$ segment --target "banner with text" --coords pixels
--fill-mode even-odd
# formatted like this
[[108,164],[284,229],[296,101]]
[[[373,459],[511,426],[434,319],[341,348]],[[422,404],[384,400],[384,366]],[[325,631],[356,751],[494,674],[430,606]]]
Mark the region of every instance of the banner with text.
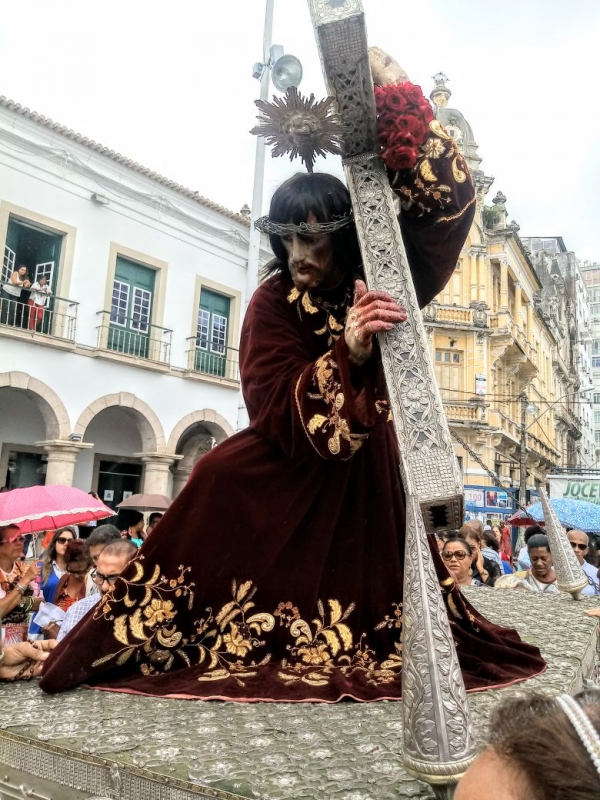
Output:
[[600,476],[594,477],[579,475],[563,475],[555,476],[549,475],[547,478],[549,485],[549,494],[550,498],[558,498],[587,501],[596,504],[600,504]]

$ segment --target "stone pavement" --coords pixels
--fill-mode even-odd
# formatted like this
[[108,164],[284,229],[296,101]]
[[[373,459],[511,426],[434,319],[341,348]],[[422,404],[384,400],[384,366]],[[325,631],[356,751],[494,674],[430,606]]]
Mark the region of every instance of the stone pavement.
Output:
[[[80,689],[57,696],[45,696],[34,683],[0,685],[0,797],[21,797],[19,784],[32,791],[31,798],[123,798],[129,800],[191,800],[195,798],[259,798],[263,800],[382,800],[431,797],[426,786],[410,778],[402,769],[401,751],[402,731],[401,706],[398,702],[318,704],[245,704],[156,699]],[[550,667],[544,675],[513,687],[469,695],[475,724],[482,742],[489,712],[500,698],[530,689],[552,694],[580,689],[584,677],[592,677],[597,666],[598,620],[583,616],[584,609],[599,602],[593,600],[576,603],[567,596],[552,596],[506,590],[489,591],[470,587],[464,593],[491,621],[516,628],[524,639],[539,646]]]

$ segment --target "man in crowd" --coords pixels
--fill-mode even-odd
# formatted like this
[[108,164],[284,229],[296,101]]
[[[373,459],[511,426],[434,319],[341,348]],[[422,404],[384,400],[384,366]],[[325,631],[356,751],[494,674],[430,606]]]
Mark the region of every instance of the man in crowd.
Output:
[[163,514],[159,512],[154,512],[149,515],[148,523],[145,532],[144,539],[147,538],[163,516]]
[[[117,539],[105,545],[97,557],[96,568],[93,572],[93,579],[98,588],[98,592],[88,596],[72,605],[67,612],[57,637],[60,643],[73,629],[113,586],[116,580],[125,568],[127,564],[137,553],[137,548],[132,542],[121,539],[117,530]],[[107,528],[112,526],[100,526]]]
[[94,569],[97,565],[99,556],[108,544],[121,538],[119,530],[116,526],[109,524],[97,526],[87,539],[88,548],[92,560],[93,566],[86,577],[86,597],[100,592],[98,586],[93,579]]
[[553,566],[553,562],[548,539],[543,533],[533,533],[527,541],[528,554],[531,565],[531,569],[516,572],[515,576],[522,579],[535,591],[551,593],[558,593],[558,588],[556,584],[556,575]]
[[582,595],[600,595],[600,583],[598,579],[598,568],[586,561],[585,558],[589,551],[589,539],[588,534],[580,530],[573,530],[568,532],[567,536],[578,560],[588,580],[588,585],[582,591]]

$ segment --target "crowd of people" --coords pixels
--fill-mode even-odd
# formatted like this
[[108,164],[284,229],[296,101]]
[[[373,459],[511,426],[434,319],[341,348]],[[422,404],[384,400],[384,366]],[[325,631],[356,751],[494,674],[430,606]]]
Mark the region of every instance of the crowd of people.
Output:
[[[9,645],[38,640],[61,640],[87,612],[111,586],[162,516],[159,512],[150,513],[147,525],[141,512],[129,511],[124,525],[105,524],[89,528],[87,538],[79,538],[78,526],[67,526],[39,537],[43,551],[39,560],[35,558],[25,558],[33,552],[28,540],[16,525],[0,527],[0,621],[3,644]],[[43,603],[47,604],[44,625],[38,625],[33,619]],[[102,563],[101,556],[110,544],[109,549],[103,557],[106,563]]]
[[[559,592],[548,538],[540,525],[533,525],[525,529],[524,544],[517,555],[513,554],[509,530],[498,524],[485,526],[480,519],[470,519],[459,530],[438,533],[438,544],[442,558],[458,585],[506,588],[521,588],[554,594]],[[591,544],[589,535],[582,530],[568,530],[567,537],[589,583],[582,591],[582,595],[600,595],[600,572],[596,548]]]
[[0,295],[0,323],[15,327],[19,327],[34,331],[38,331],[43,328],[44,316],[48,307],[52,293],[46,276],[41,276],[36,280],[32,280],[27,266],[21,265],[11,273],[9,280],[2,285]]

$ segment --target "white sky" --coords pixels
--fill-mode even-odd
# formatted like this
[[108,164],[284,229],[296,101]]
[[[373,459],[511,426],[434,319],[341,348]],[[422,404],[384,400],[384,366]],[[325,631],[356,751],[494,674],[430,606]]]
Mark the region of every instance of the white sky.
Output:
[[[96,0],[2,0],[0,34],[0,93],[53,119],[236,211],[251,203],[255,144],[248,131],[254,123],[259,85],[251,76],[252,63],[261,59],[265,0]],[[488,201],[501,189],[506,195],[509,218],[519,222],[522,235],[562,235],[568,248],[583,259],[600,260],[600,112],[600,1],[584,0],[363,0],[370,41],[391,52],[428,96],[433,84],[430,76],[441,70],[450,77],[451,105],[462,111],[472,126],[486,174],[496,177]],[[275,0],[274,41],[301,59],[306,73],[300,91],[323,97],[324,88],[306,0]],[[282,180],[301,166],[268,159],[264,201]],[[339,171],[335,158],[318,168]]]

